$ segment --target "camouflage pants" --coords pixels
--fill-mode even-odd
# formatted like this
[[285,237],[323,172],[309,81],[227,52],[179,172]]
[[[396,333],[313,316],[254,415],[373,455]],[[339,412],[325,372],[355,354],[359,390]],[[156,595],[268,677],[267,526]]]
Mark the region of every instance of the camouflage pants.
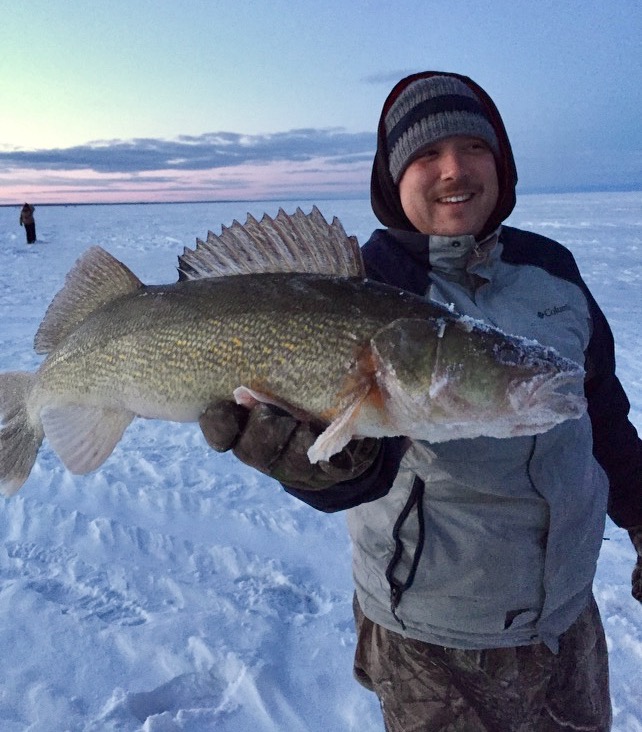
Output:
[[607,649],[598,609],[594,599],[560,640],[560,652],[556,656],[543,644],[519,647],[482,650],[462,650],[443,647],[405,638],[366,619],[355,598],[354,607],[358,638],[354,669],[355,676],[360,683],[376,693],[380,701],[387,732],[575,732],[608,732],[611,727],[611,707],[609,693]]

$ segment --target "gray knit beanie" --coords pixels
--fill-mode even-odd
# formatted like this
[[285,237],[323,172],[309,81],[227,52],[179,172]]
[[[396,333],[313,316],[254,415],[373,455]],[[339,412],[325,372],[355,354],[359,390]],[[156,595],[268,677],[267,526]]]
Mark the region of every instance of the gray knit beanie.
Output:
[[495,156],[499,156],[499,145],[496,133],[479,99],[469,87],[457,78],[448,76],[434,76],[413,81],[404,89],[388,111],[385,118],[390,173],[396,186],[408,165],[420,154],[423,149],[441,139],[455,135],[466,135],[480,138],[489,145]]

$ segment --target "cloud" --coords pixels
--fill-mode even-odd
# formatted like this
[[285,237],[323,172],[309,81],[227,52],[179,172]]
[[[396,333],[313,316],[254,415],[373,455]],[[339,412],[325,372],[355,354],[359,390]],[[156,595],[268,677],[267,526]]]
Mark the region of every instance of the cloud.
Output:
[[271,134],[251,135],[229,132],[216,132],[195,136],[184,135],[171,140],[143,138],[120,140],[97,141],[69,148],[34,150],[0,150],[0,171],[14,168],[55,171],[91,170],[97,173],[131,173],[170,170],[209,170],[249,164],[266,164],[285,161],[302,162],[317,159],[329,159],[342,164],[372,159],[376,143],[374,133],[351,133],[342,128],[298,129]]
[[367,84],[379,85],[384,83],[392,86],[405,77],[417,72],[417,70],[411,70],[407,69],[405,70],[391,71],[378,73],[366,76],[362,78],[362,81]]

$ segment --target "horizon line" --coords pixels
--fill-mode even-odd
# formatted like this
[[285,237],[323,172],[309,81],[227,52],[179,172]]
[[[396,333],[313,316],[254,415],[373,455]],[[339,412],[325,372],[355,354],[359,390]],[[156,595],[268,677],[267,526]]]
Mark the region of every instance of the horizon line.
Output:
[[[199,199],[187,200],[147,200],[143,199],[135,201],[92,201],[40,202],[36,204],[41,207],[68,206],[112,206],[135,205],[164,205],[234,203],[287,201],[344,200],[367,200],[369,195],[356,195],[326,196],[293,196],[246,198]],[[572,186],[562,187],[558,186],[534,187],[518,191],[517,195],[532,195],[578,193],[605,193],[628,192],[642,192],[642,183],[630,184]],[[24,204],[22,203],[0,203],[0,208],[18,207]]]

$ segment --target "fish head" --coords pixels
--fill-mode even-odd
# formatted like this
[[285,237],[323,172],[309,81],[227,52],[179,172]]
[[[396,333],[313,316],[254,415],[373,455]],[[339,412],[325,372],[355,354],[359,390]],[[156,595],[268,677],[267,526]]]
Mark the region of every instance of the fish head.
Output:
[[403,433],[410,437],[438,442],[458,438],[484,436],[505,437],[541,433],[566,420],[580,417],[587,407],[583,394],[584,371],[579,365],[537,342],[511,336],[471,318],[400,319],[380,331],[372,341],[381,393],[385,393],[390,420],[398,422]]

